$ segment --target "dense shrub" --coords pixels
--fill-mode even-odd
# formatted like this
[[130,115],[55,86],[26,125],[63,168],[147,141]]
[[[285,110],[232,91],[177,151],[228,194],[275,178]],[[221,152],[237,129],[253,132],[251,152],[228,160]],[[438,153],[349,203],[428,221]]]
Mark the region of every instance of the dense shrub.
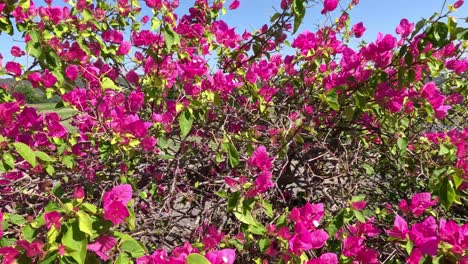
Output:
[[[13,34],[15,29],[24,35],[25,48],[13,46],[10,53],[16,57],[30,56],[33,66],[25,67],[15,59],[1,64],[0,74],[27,81],[48,95],[58,94],[66,106],[76,109],[71,130],[64,127],[57,113],[40,113],[25,104],[24,96],[10,91],[7,84],[0,91],[0,223],[0,255],[5,263],[92,263],[96,262],[127,263],[402,263],[466,263],[468,244],[466,217],[467,163],[467,61],[465,51],[468,32],[454,14],[464,1],[444,5],[443,12],[415,23],[404,19],[396,26],[396,35],[379,34],[376,40],[353,48],[350,42],[361,37],[366,27],[361,23],[351,25],[349,18],[357,1],[326,0],[322,2],[302,0],[284,0],[268,24],[253,32],[238,32],[222,20],[224,1],[197,0],[187,14],[179,17],[174,13],[179,1],[160,0],[132,1],[77,0],[62,7],[46,0],[46,6],[36,6],[31,0],[0,2],[0,34]],[[315,31],[296,32],[310,6],[320,5],[322,15],[340,14],[335,23],[322,25]],[[226,8],[236,9],[240,2],[232,0]],[[142,9],[151,10],[152,17],[141,14]]]

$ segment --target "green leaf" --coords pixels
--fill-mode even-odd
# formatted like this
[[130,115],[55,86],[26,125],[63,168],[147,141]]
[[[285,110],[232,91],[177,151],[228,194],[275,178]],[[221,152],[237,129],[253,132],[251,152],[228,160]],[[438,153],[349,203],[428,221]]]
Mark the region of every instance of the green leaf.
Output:
[[87,212],[92,214],[96,214],[98,210],[98,209],[94,204],[88,203],[83,203],[82,205],[81,203],[80,209],[81,209]]
[[110,89],[119,91],[120,89],[120,87],[115,84],[113,80],[108,77],[104,77],[101,81],[101,87],[103,90],[106,89]]
[[36,237],[39,232],[39,230],[34,228],[29,224],[25,226],[22,229],[23,236],[28,242],[32,242]]
[[2,157],[3,163],[8,166],[9,169],[13,169],[15,164],[15,158],[9,153],[4,153]]
[[129,255],[121,252],[115,261],[116,264],[129,264],[133,263]]
[[127,252],[134,258],[140,257],[145,255],[146,253],[144,246],[133,238],[131,238],[124,240],[121,244],[120,250]]
[[292,8],[295,16],[294,21],[293,35],[294,34],[295,34],[299,28],[305,15],[306,10],[304,4],[304,0],[294,0]]
[[248,227],[248,231],[254,234],[259,235],[264,235],[266,232],[266,228],[261,224],[257,222],[253,225],[249,225]]
[[62,162],[66,167],[70,169],[73,168],[74,164],[74,160],[73,156],[67,155],[63,156],[62,157]]
[[375,172],[373,167],[370,165],[366,163],[365,163],[361,166],[365,169],[366,173],[366,174],[370,175],[374,175]]
[[362,212],[355,210],[353,210],[354,215],[359,222],[364,223],[366,222],[364,215],[363,216]]
[[59,230],[56,229],[55,226],[51,226],[51,227],[47,232],[47,241],[51,242],[55,242],[59,234]]
[[239,202],[241,197],[241,193],[239,192],[234,192],[228,197],[227,210],[229,212],[233,210],[237,206]]
[[459,40],[468,40],[468,27],[467,29],[461,28],[463,27],[458,27],[457,29],[457,33],[456,38]]
[[192,127],[193,121],[193,117],[191,113],[187,110],[186,110],[180,114],[179,119],[179,124],[181,131],[181,137],[184,138],[188,135]]
[[17,239],[13,238],[9,238],[3,237],[4,238],[0,239],[0,247],[5,247],[14,246],[15,242],[16,244]]
[[23,10],[25,10],[29,8],[30,8],[30,6],[31,2],[28,0],[20,0],[18,4],[19,4],[20,8],[21,6]]
[[49,264],[56,263],[57,259],[58,256],[57,251],[55,251],[53,252],[48,254],[39,262],[37,263],[42,264]]
[[412,241],[408,239],[408,241],[405,246],[405,247],[407,254],[411,254],[411,253],[413,249],[413,245],[414,247],[413,241]]
[[441,143],[439,147],[439,150],[438,155],[442,156],[447,154],[450,153],[450,150],[445,144]]
[[192,253],[187,256],[186,263],[189,264],[211,264],[205,257],[197,253]]
[[17,225],[23,225],[27,223],[27,220],[23,217],[21,215],[15,214],[9,214],[8,217],[10,223]]
[[83,211],[78,211],[77,213],[79,224],[79,226],[80,230],[87,234],[91,237],[93,237],[94,233],[92,226],[93,221],[89,215]]
[[235,146],[230,142],[225,142],[224,145],[224,147],[228,154],[229,165],[233,168],[235,168],[239,163],[240,156]]
[[456,192],[453,184],[449,177],[445,177],[443,180],[439,189],[439,194],[441,201],[444,206],[444,207],[448,208],[455,202],[456,198]]
[[39,151],[35,151],[35,153],[36,157],[42,160],[43,161],[49,162],[52,161],[51,157],[47,154],[45,152]]
[[427,21],[426,19],[421,19],[423,20],[418,21],[416,24],[412,34],[411,37],[412,38],[426,25]]
[[263,200],[262,203],[263,208],[265,209],[265,213],[268,215],[266,216],[273,217],[273,208],[272,204],[265,200]]
[[48,165],[45,170],[46,170],[47,173],[51,176],[53,176],[55,174],[55,170],[53,166],[52,165]]
[[13,25],[9,17],[4,16],[0,16],[0,33],[3,32],[4,32],[12,36],[13,36],[14,32]]
[[352,196],[351,201],[352,202],[357,202],[364,201],[366,196],[364,195],[355,195],[357,196]]
[[90,10],[88,9],[84,9],[81,13],[83,17],[83,21],[85,22],[91,20],[95,19],[94,18],[94,17]]
[[408,144],[408,139],[404,136],[397,138],[397,145],[398,147],[401,152],[405,152]]
[[33,167],[34,167],[37,165],[36,160],[36,156],[33,150],[27,145],[21,142],[16,142],[12,144],[14,145],[14,146],[19,155],[25,160]]
[[86,238],[85,233],[81,232],[81,231],[77,222],[75,222],[70,224],[64,225],[65,230],[66,229],[65,233],[62,238],[62,243],[67,249],[66,256],[71,256],[78,264],[85,263],[87,250],[87,242]]
[[449,15],[447,24],[448,28],[451,38],[452,39],[456,39],[457,35],[456,27],[457,25],[457,21],[455,17],[450,16]]
[[440,22],[435,22],[427,31],[427,39],[436,47],[440,47],[444,46],[447,41],[448,41],[447,38],[449,31],[447,24]]
[[180,39],[179,35],[175,32],[173,30],[170,26],[166,25],[164,29],[164,33],[166,46],[168,49],[172,48],[173,45],[177,45],[180,44]]
[[259,247],[262,253],[263,252],[264,252],[269,248],[270,244],[270,239],[264,237],[259,240]]
[[455,189],[458,189],[461,184],[462,184],[464,180],[461,178],[456,174],[452,175],[452,176]]
[[332,90],[331,91],[327,93],[325,98],[326,102],[333,110],[337,111],[340,109],[340,105],[338,101],[338,96],[336,92],[337,91]]

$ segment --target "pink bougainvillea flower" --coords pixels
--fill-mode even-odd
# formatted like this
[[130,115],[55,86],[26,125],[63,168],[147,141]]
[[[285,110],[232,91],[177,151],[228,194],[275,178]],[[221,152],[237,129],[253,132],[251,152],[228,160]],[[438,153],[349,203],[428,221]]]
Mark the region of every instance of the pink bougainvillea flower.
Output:
[[27,78],[31,83],[33,87],[33,88],[37,88],[39,85],[42,77],[40,73],[38,72],[33,72],[29,74]]
[[11,61],[6,63],[5,68],[7,71],[15,75],[16,76],[20,76],[22,71],[21,69],[21,65],[19,63],[13,62],[12,63]]
[[21,57],[25,55],[25,52],[22,50],[17,46],[14,46],[12,47],[10,53],[11,51],[12,56],[17,57]]
[[303,207],[297,208],[293,208],[291,211],[290,216],[289,216],[292,221],[296,222],[301,221],[310,227],[318,227],[322,218],[323,217],[325,212],[324,209],[324,204],[320,203],[316,204],[310,204],[308,201]]
[[88,244],[87,247],[88,250],[93,252],[100,257],[104,261],[108,260],[108,252],[114,247],[116,243],[116,239],[114,237],[106,235],[103,235],[95,240],[94,243]]
[[421,96],[424,98],[431,98],[438,97],[440,94],[440,92],[436,86],[435,82],[427,82],[423,87],[421,91]]
[[378,253],[376,250],[369,248],[364,248],[360,249],[355,258],[355,262],[353,263],[361,263],[376,264],[380,263],[378,259]]
[[414,216],[418,217],[422,214],[423,214],[425,210],[431,207],[437,203],[437,199],[431,200],[431,194],[429,193],[418,193],[414,195],[413,195],[410,206],[410,209]]
[[359,251],[364,247],[363,244],[364,238],[353,236],[349,236],[345,238],[343,242],[343,255],[347,257],[351,257],[356,256]]
[[318,258],[312,259],[307,262],[307,264],[338,264],[338,258],[336,254],[334,253],[324,253]]
[[[166,263],[170,264],[167,252],[163,250],[159,249],[159,250],[154,251],[152,255],[148,256],[143,256],[136,259],[136,263],[139,264],[147,264],[162,263],[166,264]],[[181,263],[186,263],[184,262],[183,262]]]
[[129,41],[123,41],[120,45],[117,51],[117,55],[127,55],[131,49],[132,45],[131,44]]
[[115,201],[107,205],[104,210],[104,219],[109,220],[115,225],[117,225],[125,221],[125,219],[129,216],[129,212],[127,207],[121,203],[117,201]]
[[261,193],[265,192],[266,191],[270,188],[274,187],[274,185],[272,181],[271,182],[272,177],[272,173],[268,171],[262,171],[257,177],[254,183],[257,188],[257,191]]
[[397,43],[397,39],[393,36],[389,34],[384,35],[381,33],[379,33],[376,42],[377,47],[379,52],[382,53],[392,50],[396,45]]
[[409,206],[406,200],[402,199],[403,200],[400,200],[398,204],[398,208],[405,214],[407,214],[408,213],[410,209],[409,210]]
[[462,6],[464,3],[464,1],[463,0],[459,0],[455,2],[453,6],[454,8],[458,8]]
[[61,125],[62,124],[58,121],[49,121],[47,125],[48,132],[48,136],[52,137],[63,138],[67,136],[68,134],[68,132],[65,127]]
[[354,202],[351,202],[351,206],[354,210],[361,211],[365,209],[366,205],[366,201],[358,201]]
[[66,251],[66,249],[64,245],[62,244],[61,243],[58,247],[58,253],[57,251],[58,255],[59,255],[63,257],[65,255]]
[[214,226],[213,225],[209,227],[208,230],[202,239],[202,242],[207,250],[210,250],[218,246],[221,242],[225,235],[225,233],[220,231]]
[[3,236],[3,227],[2,229],[3,221],[3,214],[0,210],[0,240]]
[[325,0],[324,2],[324,6],[322,11],[320,12],[323,14],[327,13],[328,12],[334,11],[337,7],[339,2],[338,0]]
[[18,242],[17,240],[17,245],[21,247],[25,250],[26,254],[26,256],[32,258],[37,256],[41,257],[44,253],[43,248],[44,244],[43,243],[39,241],[35,241],[31,243],[25,240],[19,240]]
[[231,10],[234,10],[238,8],[240,5],[240,1],[238,0],[232,0],[232,1],[229,6],[230,11]]
[[436,86],[435,82],[429,82],[424,85],[421,91],[421,95],[424,99],[425,97],[431,105],[435,112],[435,117],[439,119],[443,119],[446,115],[447,111],[451,109],[451,106],[445,105],[444,104],[445,100],[445,96],[441,94],[439,90]]
[[468,248],[468,224],[458,225],[455,221],[442,219],[441,218],[439,226],[439,236],[441,240],[447,243],[453,247],[450,250],[454,253],[462,255],[464,251]]
[[259,90],[259,94],[263,97],[266,102],[270,102],[272,98],[279,90],[279,89],[266,86],[264,86]]
[[146,24],[150,19],[151,18],[147,15],[146,15],[142,17],[140,21],[144,24]]
[[396,29],[396,33],[400,35],[403,38],[405,38],[409,36],[413,30],[414,28],[414,23],[410,23],[407,19],[402,19]]
[[421,259],[423,258],[423,254],[422,254],[421,250],[417,249],[413,249],[409,257],[406,260],[408,264],[419,264]]
[[405,240],[409,232],[408,226],[406,222],[403,218],[398,215],[396,215],[396,217],[394,221],[393,228],[390,230],[388,230],[386,231],[389,236],[400,239]]
[[77,78],[79,73],[79,69],[77,65],[69,65],[65,70],[65,76],[72,81],[73,81]]
[[437,236],[437,227],[436,220],[431,216],[420,223],[414,224],[411,229],[409,235],[410,239],[414,242],[414,247],[420,249],[422,253],[428,254],[434,256],[437,254],[439,239]]
[[320,229],[318,230],[310,231],[303,222],[297,222],[294,227],[294,234],[289,240],[289,250],[296,255],[300,255],[303,251],[307,251],[313,249],[317,249],[322,248],[325,244],[329,237],[328,233]]
[[47,229],[49,229],[53,226],[58,230],[59,230],[61,226],[61,222],[62,216],[59,212],[55,211],[51,211],[53,212],[48,212],[44,214],[44,216],[46,224]]
[[223,250],[213,251],[206,254],[206,258],[212,263],[210,264],[233,264],[235,260],[236,254],[234,249],[221,249]]
[[141,142],[141,146],[142,146],[144,150],[149,151],[153,150],[154,147],[157,143],[157,139],[151,136],[147,137],[145,137]]
[[4,247],[0,248],[0,256],[3,256],[3,264],[11,264],[16,263],[16,259],[20,254],[20,252],[16,249],[12,247]]
[[140,110],[144,103],[145,94],[139,90],[135,91],[132,91],[128,97],[128,108],[130,112],[134,113]]
[[129,216],[129,212],[126,205],[131,199],[133,194],[132,187],[128,184],[123,184],[115,187],[109,191],[105,193],[103,197],[104,219],[109,220],[115,225],[117,225],[121,223]]
[[124,205],[125,205],[132,199],[133,191],[131,185],[127,184],[121,184],[123,185],[118,185],[113,188],[105,193],[103,197],[103,206],[105,210],[112,202],[118,202]]
[[115,30],[107,30],[102,33],[102,37],[104,41],[109,42],[120,44],[123,40],[123,36],[122,32]]
[[378,236],[381,232],[382,231],[373,224],[373,223],[375,219],[371,217],[372,218],[367,219],[366,223],[358,222],[354,225],[356,226],[350,226],[350,230],[353,234],[361,236],[364,235],[368,237],[374,237]]
[[213,28],[213,33],[215,34],[217,42],[226,46],[226,47],[235,48],[238,44],[239,41],[241,37],[235,33],[235,28],[229,28],[227,24],[222,20],[218,20],[218,21],[213,22],[212,26]]
[[247,162],[251,166],[256,167],[263,171],[269,170],[272,168],[272,164],[267,152],[266,148],[263,146],[259,146],[252,154],[252,155]]
[[363,22],[356,23],[358,24],[353,25],[352,30],[351,28],[353,35],[357,38],[361,38],[364,33],[366,29],[363,24]]
[[162,7],[162,0],[145,0],[146,3],[148,7],[152,8],[161,9]]
[[132,70],[128,72],[127,73],[125,76],[126,80],[131,83],[136,85],[136,83],[137,85],[139,81],[139,77],[138,74],[134,71]]
[[83,199],[85,196],[85,189],[81,186],[77,186],[74,188],[73,197],[75,199]]
[[57,79],[54,74],[53,74],[47,69],[46,69],[42,76],[41,80],[45,88],[49,88],[53,86],[57,81]]

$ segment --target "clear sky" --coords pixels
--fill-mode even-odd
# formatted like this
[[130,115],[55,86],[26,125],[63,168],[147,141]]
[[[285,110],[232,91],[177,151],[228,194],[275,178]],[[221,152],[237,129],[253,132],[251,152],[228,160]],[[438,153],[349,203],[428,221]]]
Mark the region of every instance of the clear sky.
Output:
[[[363,39],[369,42],[375,39],[378,32],[389,33],[394,33],[396,27],[402,18],[406,18],[411,22],[416,22],[423,18],[428,18],[435,12],[440,12],[445,0],[360,0],[360,3],[351,11],[350,15],[352,24],[362,22],[367,29],[363,37]],[[236,10],[228,10],[227,14],[221,18],[231,26],[235,26],[237,30],[240,34],[245,30],[251,31],[258,28],[264,24],[269,22],[269,17],[275,13],[275,7],[278,11],[281,0],[240,0],[240,7]],[[320,3],[308,10],[299,32],[306,29],[313,31],[318,24],[323,24],[328,18],[320,14],[323,5]],[[3,33],[0,37],[0,52],[4,56],[3,63],[11,59],[9,50],[13,44],[22,47],[20,43],[12,41],[12,37]],[[182,14],[186,13],[189,7],[193,4],[194,0],[180,0],[180,6],[177,13]],[[468,2],[456,12],[456,17],[468,17]],[[453,4],[456,0],[447,0],[444,9],[444,13],[447,9],[447,4]],[[330,15],[334,18],[340,14],[337,11]],[[55,3],[64,5],[62,0],[54,0]],[[43,5],[43,0],[35,1],[37,5]],[[21,38],[18,36],[14,36],[16,40]],[[341,1],[347,4],[349,0]],[[226,0],[228,5],[231,0]]]

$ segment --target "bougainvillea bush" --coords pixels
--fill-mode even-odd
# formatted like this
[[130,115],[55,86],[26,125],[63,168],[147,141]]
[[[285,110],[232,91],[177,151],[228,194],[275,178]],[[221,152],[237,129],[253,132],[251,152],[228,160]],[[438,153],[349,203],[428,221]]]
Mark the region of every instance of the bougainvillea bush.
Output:
[[[468,31],[458,10],[464,1],[441,1],[441,11],[419,22],[402,19],[392,34],[380,34],[371,42],[358,44],[367,27],[362,23],[351,24],[350,17],[359,0],[283,0],[267,24],[251,32],[240,32],[223,20],[223,14],[242,5],[238,0],[196,0],[185,15],[177,11],[179,0],[106,0],[46,1],[41,6],[31,0],[0,1],[0,35],[20,36],[23,42],[11,47],[12,60],[0,61],[0,75],[15,79],[0,88],[0,259],[5,263],[231,263],[468,263],[467,189],[468,185],[467,41]],[[26,81],[50,97],[58,95],[62,98],[55,108],[75,110],[72,118],[63,118],[53,111],[40,112],[28,104],[14,87]],[[298,30],[305,16],[323,16],[328,22],[305,31]]]

